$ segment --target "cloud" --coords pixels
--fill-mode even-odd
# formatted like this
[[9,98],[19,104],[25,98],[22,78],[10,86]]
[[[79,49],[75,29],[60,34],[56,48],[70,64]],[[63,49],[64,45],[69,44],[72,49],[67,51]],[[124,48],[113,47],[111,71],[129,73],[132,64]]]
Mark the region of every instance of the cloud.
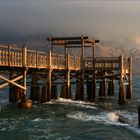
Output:
[[135,41],[133,42],[137,45],[140,45],[140,34],[139,36],[135,36],[133,40]]

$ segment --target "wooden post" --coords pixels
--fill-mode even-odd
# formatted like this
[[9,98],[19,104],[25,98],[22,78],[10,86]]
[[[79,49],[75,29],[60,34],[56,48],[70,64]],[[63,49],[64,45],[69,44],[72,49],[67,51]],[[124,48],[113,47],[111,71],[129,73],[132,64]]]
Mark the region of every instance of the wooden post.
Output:
[[53,42],[53,36],[51,36],[51,53],[53,54],[54,53]]
[[57,85],[52,85],[52,94],[51,99],[57,99],[58,97],[57,89]]
[[26,45],[23,49],[23,65],[24,69],[23,76],[23,85],[25,89],[24,91],[24,95],[26,95],[26,80],[27,68],[26,69],[27,63],[27,50]]
[[87,78],[87,98],[90,102],[91,100],[92,96],[91,98],[92,94],[91,96],[92,92],[92,84]]
[[26,83],[26,76],[27,72],[26,68],[24,68],[23,77],[23,85],[25,89],[24,91],[24,95],[26,95],[27,86]]
[[[9,102],[13,102],[13,99],[12,96],[13,98],[12,93],[12,84],[9,84]],[[14,72],[9,71],[9,79],[12,79],[13,73]]]
[[61,86],[60,97],[61,98],[65,98],[65,100],[67,96],[66,95],[66,84],[65,83]]
[[83,36],[82,34],[81,41],[82,44],[81,49],[81,67],[83,73],[84,70],[84,41]]
[[106,94],[106,80],[105,77],[102,81],[102,96],[104,96],[105,98]]
[[125,103],[125,96],[124,91],[123,78],[123,56],[120,56],[120,83],[119,96],[119,105],[124,105]]
[[95,73],[95,43],[93,46],[93,67]]
[[33,101],[40,101],[40,86],[38,85],[33,85],[31,86],[30,95],[30,99]]
[[138,105],[138,124],[140,127],[140,105]]
[[49,88],[47,87],[47,83],[46,86],[42,86],[41,93],[41,98],[40,102],[42,103],[45,102],[49,102],[50,100],[50,95],[48,91],[49,91]]
[[80,83],[79,87],[80,93],[80,100],[84,100],[84,71],[85,73],[84,64],[85,66],[84,61],[84,39],[83,34],[81,38],[82,45],[82,49],[81,52],[82,50],[81,55],[81,64],[82,62],[81,67],[81,72]]
[[10,46],[8,46],[8,66],[10,66]]
[[96,78],[93,78],[92,83],[92,100],[94,101],[96,97]]
[[48,86],[49,90],[49,95],[50,99],[48,100],[51,100],[52,92],[51,94],[52,88],[52,63],[51,50],[49,53],[49,69],[48,76],[49,82]]
[[126,99],[131,99],[132,97],[132,58],[129,58],[129,79],[127,87]]
[[98,96],[101,97],[102,95],[102,82],[99,83],[99,87]]
[[27,63],[27,50],[26,45],[23,49],[22,53],[23,55],[23,67],[26,67]]
[[38,59],[38,51],[36,51],[36,69],[38,66],[38,62],[39,64]]
[[69,68],[70,62],[69,64],[70,61],[69,60],[70,58],[68,53],[66,58],[67,62],[67,71],[66,76],[67,82],[66,91],[66,95],[67,93],[66,98],[69,99],[71,97],[70,92],[71,94],[70,89],[70,72]]
[[105,77],[101,82],[99,88],[99,92],[98,96],[103,97],[107,96],[106,95],[106,82]]
[[112,80],[108,83],[108,90],[107,95],[110,96],[114,96],[114,79],[110,79]]

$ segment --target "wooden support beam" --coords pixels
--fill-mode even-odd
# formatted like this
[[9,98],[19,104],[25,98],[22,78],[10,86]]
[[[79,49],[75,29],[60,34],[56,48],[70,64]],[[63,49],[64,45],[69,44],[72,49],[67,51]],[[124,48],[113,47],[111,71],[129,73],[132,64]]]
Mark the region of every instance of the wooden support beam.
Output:
[[48,100],[51,100],[52,92],[51,94],[52,90],[52,63],[51,50],[49,53],[49,66],[48,79],[49,81],[48,86],[49,90],[48,88],[49,92],[49,95],[50,99]]
[[129,85],[128,83],[127,88],[126,99],[131,99],[132,97],[132,59],[130,58],[128,59],[129,63],[129,73],[128,77],[129,79],[128,81]]
[[27,63],[27,50],[26,46],[25,46],[22,51],[23,57],[23,61],[22,62],[24,67],[26,67]]
[[6,78],[0,75],[0,79],[4,80],[11,84],[16,86],[24,90],[26,90],[26,88],[22,86],[11,80],[9,80]]
[[27,70],[28,69],[24,68],[23,77],[23,85],[25,89],[24,90],[24,95],[26,95],[26,88],[27,90],[26,79]]
[[114,96],[114,79],[110,79],[112,80],[108,83],[108,90],[107,95],[110,96]]
[[[12,79],[10,77],[12,76],[9,77],[11,82],[14,82],[19,80],[23,78],[23,75],[19,75],[21,76],[17,76]],[[4,87],[9,85],[11,83],[7,82],[4,82],[0,84],[0,89]],[[10,75],[11,75],[11,74],[10,73]]]
[[[57,41],[61,40],[63,41],[64,40],[81,40],[81,37],[50,37],[46,40],[50,41],[53,40],[54,41],[59,40]],[[88,36],[83,36],[83,39],[88,39]]]
[[70,71],[68,70],[66,74],[67,84],[67,86],[66,91],[67,89],[66,93],[67,91],[67,99],[69,99],[71,97],[70,92],[71,94],[70,89]]
[[120,56],[120,82],[119,95],[119,102],[118,100],[119,105],[124,105],[125,103],[125,95],[124,90],[123,77],[123,56]]

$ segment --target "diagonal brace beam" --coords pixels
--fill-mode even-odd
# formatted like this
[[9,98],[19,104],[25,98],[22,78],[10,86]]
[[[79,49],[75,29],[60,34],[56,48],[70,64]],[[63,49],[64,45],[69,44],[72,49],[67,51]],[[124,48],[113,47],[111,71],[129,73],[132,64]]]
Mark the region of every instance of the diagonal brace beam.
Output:
[[4,88],[2,87],[9,85],[7,84],[12,84],[24,90],[26,90],[26,88],[22,86],[21,85],[16,83],[15,81],[19,80],[24,77],[23,76],[23,75],[17,77],[11,80],[8,79],[0,75],[0,79],[7,81],[1,85],[0,84],[0,88]]

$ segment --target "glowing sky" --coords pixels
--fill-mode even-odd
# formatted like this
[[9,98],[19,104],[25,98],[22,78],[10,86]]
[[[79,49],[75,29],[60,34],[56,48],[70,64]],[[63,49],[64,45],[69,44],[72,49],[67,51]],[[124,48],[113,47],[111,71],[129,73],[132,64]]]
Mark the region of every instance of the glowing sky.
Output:
[[59,36],[64,35],[68,36],[73,35],[79,35],[83,34],[97,37],[101,39],[106,39],[108,40],[115,39],[121,42],[125,42],[129,40],[139,47],[140,43],[140,1],[129,1],[125,0],[120,1],[116,0],[109,1],[105,0],[84,0],[78,1],[70,0],[72,1],[66,0],[24,0],[0,0],[0,35],[4,32],[8,33],[16,32],[22,34],[32,34],[45,33],[57,35]]

